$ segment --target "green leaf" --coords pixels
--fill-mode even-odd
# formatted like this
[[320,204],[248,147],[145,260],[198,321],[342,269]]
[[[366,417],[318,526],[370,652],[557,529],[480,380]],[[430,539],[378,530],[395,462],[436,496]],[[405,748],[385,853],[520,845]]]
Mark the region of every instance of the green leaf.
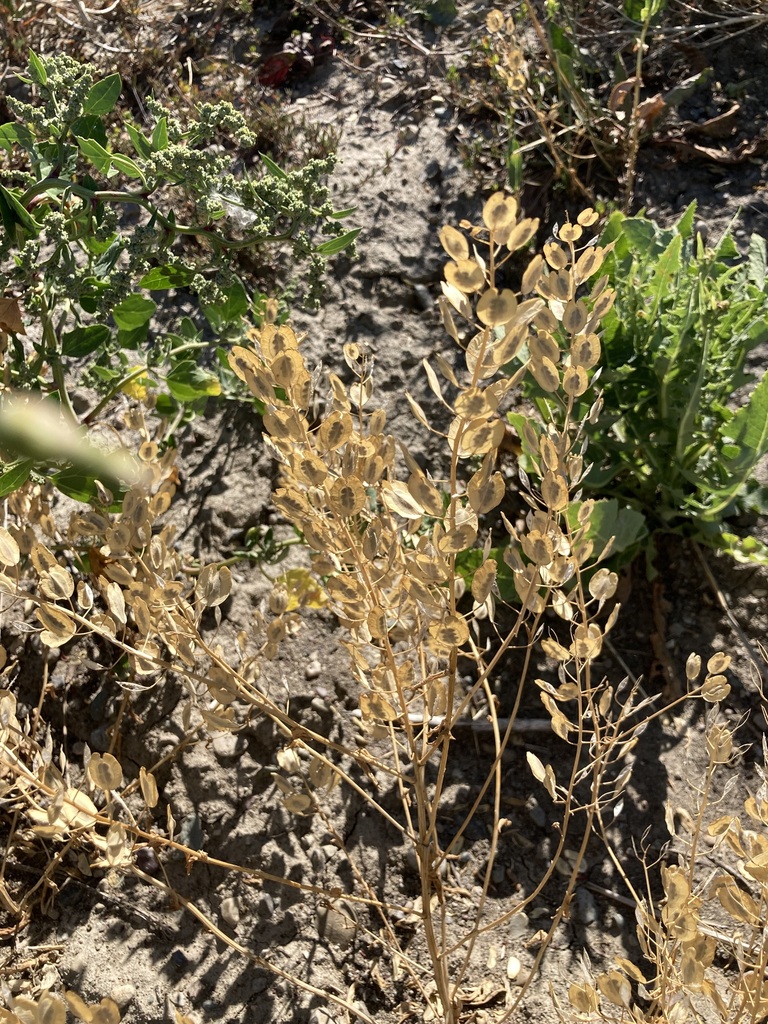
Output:
[[768,450],[768,370],[752,393],[747,404],[738,410],[729,421],[720,430],[721,436],[739,446],[739,455],[728,461],[730,474],[742,476],[750,471]]
[[116,324],[122,330],[133,330],[147,326],[157,306],[153,301],[138,294],[134,293],[121,302],[113,311],[113,316]]
[[[595,501],[587,536],[593,543],[593,556],[599,555],[610,539],[614,538],[611,552],[612,556],[627,554],[633,557],[640,544],[648,534],[645,517],[637,510],[627,507],[621,507],[616,499],[602,499]],[[568,507],[567,516],[571,529],[576,530],[579,526],[578,515],[582,502],[577,502]]]
[[267,155],[263,153],[259,153],[260,157],[265,166],[270,174],[274,177],[281,180],[288,180],[288,174],[283,170]]
[[166,290],[172,288],[180,288],[188,286],[192,279],[193,275],[192,271],[187,268],[165,264],[151,269],[139,282],[139,286],[151,290]]
[[107,325],[92,325],[85,327],[78,327],[62,335],[62,355],[71,358],[81,358],[91,354],[110,340],[111,333]]
[[112,155],[100,143],[93,139],[81,137],[76,137],[80,151],[86,159],[90,160],[100,173],[104,174],[108,174],[112,163]]
[[1,464],[0,473],[0,498],[4,498],[15,491],[25,483],[28,479],[34,466],[34,460],[30,459],[22,459],[14,462]]
[[117,73],[113,73],[103,80],[94,84],[87,95],[83,109],[85,114],[102,115],[112,111],[119,97],[122,87],[121,76]]
[[226,290],[224,299],[218,303],[207,305],[202,305],[202,310],[214,331],[220,333],[228,326],[239,321],[247,312],[249,307],[248,296],[240,279],[236,277],[230,287]]
[[186,403],[210,396],[218,396],[221,392],[221,385],[218,377],[200,367],[193,360],[181,360],[165,378],[170,393],[179,403]]
[[352,244],[359,234],[362,229],[358,228],[349,231],[336,238],[333,238],[317,246],[316,251],[319,254],[329,256],[337,253],[347,248]]
[[34,147],[35,138],[26,126],[19,124],[7,123],[0,126],[0,148],[11,152],[14,144],[19,144],[30,151]]
[[660,304],[669,291],[671,283],[676,277],[680,269],[683,238],[680,234],[676,234],[658,260],[655,271],[649,289],[653,296],[653,307],[650,315],[653,319]]
[[122,154],[116,153],[112,153],[111,158],[112,166],[129,178],[139,180],[146,185],[146,179],[142,171],[132,159]]
[[28,59],[28,64],[30,73],[35,82],[40,85],[45,86],[48,80],[48,74],[43,60],[39,57],[30,48]]
[[727,532],[723,532],[708,541],[710,546],[731,556],[736,562],[768,565],[768,546],[757,538],[752,536],[743,537]]
[[151,142],[130,123],[125,123],[125,127],[137,153],[141,158],[146,159],[152,156],[153,150]]
[[117,479],[106,479],[88,473],[73,467],[69,467],[50,474],[50,480],[59,491],[73,500],[85,504],[93,502],[99,502],[101,493],[96,483],[97,480],[109,488],[116,500],[110,507],[108,511],[119,512],[126,490]]
[[164,116],[160,118],[155,126],[152,137],[152,146],[155,151],[162,151],[166,149],[169,143],[167,127],[167,118]]
[[515,192],[519,192],[523,185],[523,159],[522,155],[519,151],[521,147],[517,139],[511,134],[505,157],[505,163],[508,183],[511,189]]
[[12,192],[0,184],[0,216],[7,232],[13,237],[15,225],[19,225],[31,234],[36,235],[39,229],[36,222]]
[[693,200],[686,209],[681,217],[675,226],[680,235],[684,238],[688,238],[692,237],[695,216],[697,205],[697,201]]
[[437,0],[426,5],[425,11],[426,17],[437,26],[444,27],[452,23],[457,16],[458,11],[454,0]]
[[80,137],[93,140],[99,143],[105,150],[108,142],[106,131],[100,118],[94,115],[84,115],[76,119],[70,127],[71,134],[75,137]]

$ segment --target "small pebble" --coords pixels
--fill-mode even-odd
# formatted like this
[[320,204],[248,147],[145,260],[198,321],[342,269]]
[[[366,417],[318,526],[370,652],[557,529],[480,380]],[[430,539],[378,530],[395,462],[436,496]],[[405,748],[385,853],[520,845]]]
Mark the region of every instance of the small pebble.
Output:
[[319,661],[315,660],[311,660],[307,665],[305,669],[305,678],[308,680],[312,680],[318,677],[322,671],[322,667]]
[[237,900],[231,896],[222,901],[220,909],[221,916],[225,923],[235,930],[240,920],[240,911]]
[[421,284],[414,284],[414,290],[416,299],[419,306],[422,310],[427,311],[431,310],[434,305],[434,301],[427,287]]
[[176,948],[171,955],[170,962],[173,967],[179,970],[183,970],[187,968],[189,964],[189,961],[184,952]]
[[597,922],[599,917],[597,905],[593,895],[589,890],[582,886],[576,887],[574,903],[578,919],[582,925],[588,926],[593,925]]
[[314,697],[310,703],[311,708],[316,711],[321,715],[327,715],[329,712],[329,707],[323,699],[319,697]]
[[217,757],[224,759],[235,757],[245,749],[245,741],[241,734],[235,733],[224,732],[216,735],[212,742],[213,749]]
[[111,989],[109,994],[111,999],[116,1003],[119,1009],[124,1010],[132,1000],[136,997],[137,991],[135,985],[128,983],[116,985]]
[[267,893],[263,893],[256,905],[256,910],[259,917],[264,918],[271,918],[274,913],[274,899]]
[[515,956],[511,956],[508,961],[507,964],[506,972],[509,979],[514,981],[519,975],[521,968],[521,962]]
[[538,827],[543,828],[546,826],[546,815],[543,809],[535,798],[532,798],[527,805],[527,809],[530,816],[533,821]]

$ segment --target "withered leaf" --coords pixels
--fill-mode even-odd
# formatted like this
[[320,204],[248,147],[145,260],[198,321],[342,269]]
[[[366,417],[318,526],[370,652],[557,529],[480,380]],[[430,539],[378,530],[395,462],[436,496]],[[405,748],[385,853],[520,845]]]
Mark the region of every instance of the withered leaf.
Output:
[[469,255],[469,247],[465,235],[451,225],[445,225],[440,230],[438,234],[439,239],[444,249],[453,260],[459,261],[468,259]]
[[61,608],[55,605],[41,604],[36,610],[36,615],[44,628],[40,635],[41,641],[48,647],[57,648],[69,641],[74,635],[76,631],[76,625],[72,618]]
[[447,282],[463,294],[469,294],[481,290],[485,284],[485,275],[482,269],[475,260],[465,259],[460,261],[447,263],[444,269],[444,275]]
[[517,300],[514,292],[508,289],[499,290],[495,288],[488,288],[478,301],[476,311],[478,317],[482,323],[489,327],[503,326],[511,321],[515,314],[517,307]]
[[390,722],[399,719],[399,714],[392,703],[378,691],[367,691],[360,694],[360,709],[364,720],[373,720]]
[[105,792],[119,788],[122,782],[122,769],[117,759],[110,753],[101,754],[93,753],[89,761],[87,769],[88,777],[97,788]]

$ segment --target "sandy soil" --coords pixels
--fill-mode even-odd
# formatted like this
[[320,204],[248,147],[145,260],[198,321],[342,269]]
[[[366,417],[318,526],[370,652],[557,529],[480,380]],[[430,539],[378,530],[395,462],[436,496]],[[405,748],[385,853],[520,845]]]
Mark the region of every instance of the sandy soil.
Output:
[[[447,64],[461,59],[485,18],[485,4],[461,3],[459,18],[438,37],[426,23],[415,45],[375,39],[351,44],[283,96],[290,112],[339,128],[339,166],[333,184],[336,207],[356,205],[355,225],[363,228],[358,262],[338,261],[321,311],[294,317],[308,333],[309,362],[335,367],[346,340],[369,345],[376,359],[374,382],[395,430],[425,464],[434,456],[433,443],[414,423],[402,395],[408,388],[435,418],[440,414],[424,381],[421,360],[447,347],[435,308],[443,262],[436,229],[477,213],[482,196],[456,148],[458,120],[437,56],[425,57],[420,48],[448,51]],[[113,997],[130,1024],[175,1020],[176,1010],[199,1024],[331,1024],[345,1019],[338,1008],[269,975],[131,874],[86,878],[62,873],[57,896],[22,934],[9,938],[1,974],[12,992],[73,987],[90,1001]],[[288,817],[276,793],[271,771],[283,740],[269,721],[243,716],[239,733],[215,735],[187,748],[158,774],[163,804],[169,803],[187,843],[215,857],[323,888],[351,892],[358,871],[381,899],[401,908],[392,921],[403,935],[419,888],[415,865],[399,838],[353,791],[337,790],[328,802],[329,819]],[[181,895],[196,902],[225,933],[251,952],[316,986],[356,1002],[381,1024],[404,1021],[410,994],[395,974],[375,916],[362,911],[353,927],[327,909],[326,901],[271,882],[257,886],[229,872],[167,858],[163,867]],[[228,557],[251,526],[276,522],[268,500],[276,471],[260,443],[260,423],[247,406],[214,407],[191,427],[178,453],[182,486],[172,511],[185,551],[205,560]],[[711,580],[683,541],[662,546],[663,588],[655,591],[637,571],[627,583],[624,612],[600,668],[618,680],[628,671],[655,686],[653,635],[663,615],[667,654],[680,673],[690,652],[732,651],[733,702],[726,713],[735,721],[761,705],[748,650],[720,605]],[[739,237],[768,230],[765,152],[728,164],[658,142],[642,149],[636,204],[666,220],[697,198],[699,219],[714,236],[741,210]],[[570,920],[561,926],[516,1020],[553,1021],[548,984],[561,993],[576,976],[585,950],[597,969],[637,952],[633,919],[610,863],[595,841]],[[693,802],[690,781],[702,771],[702,716],[693,710],[655,722],[634,752],[635,774],[611,838],[627,866],[640,836],[659,854],[669,840],[663,809],[686,810]],[[303,723],[324,734],[354,742],[356,697],[338,624],[317,612],[265,672],[265,684]],[[534,886],[548,862],[555,837],[550,809],[524,765],[524,746],[514,745],[504,766],[508,818],[491,890],[491,915],[502,914]],[[476,1020],[492,1020],[533,962],[532,936],[559,903],[557,880],[536,899],[527,919],[520,915],[476,944],[467,984],[489,984],[471,1008]],[[70,662],[65,652],[54,668],[51,721],[66,721],[68,757],[75,763],[85,747],[104,749],[104,728],[116,715],[120,690]],[[141,8],[148,35],[185,34],[185,55],[197,59],[196,48],[224,58],[277,16],[272,10],[223,15],[217,30],[207,10]],[[719,85],[742,87],[740,132],[752,139],[766,128],[766,27],[708,50]],[[182,687],[171,678],[161,692],[136,699],[121,742],[123,767],[152,763],[178,741]],[[768,573],[712,557],[707,566],[743,636],[752,641],[765,638],[768,621]],[[442,824],[448,835],[473,799],[492,759],[491,747],[480,737],[456,748]],[[469,921],[488,851],[487,820],[480,812],[452,871],[457,932]],[[258,570],[244,562],[236,565],[234,594],[223,608],[222,637],[246,622],[269,588]],[[752,784],[765,722],[754,712],[740,735],[745,748],[720,812],[738,805]],[[566,753],[552,733],[540,732],[525,746],[556,767]],[[236,66],[240,89],[259,89],[256,67],[244,60]],[[501,674],[498,699],[508,703],[516,666],[512,659]],[[398,814],[397,793],[384,787],[378,796],[386,810]],[[658,80],[671,74],[671,49],[655,70]],[[538,717],[540,705],[532,695],[523,716]],[[508,960],[520,960],[518,978],[507,977]],[[545,207],[557,216],[557,195],[547,195]],[[99,22],[100,38],[110,38],[108,16]],[[424,952],[416,937],[408,949],[417,960]],[[679,118],[697,118],[692,99]]]

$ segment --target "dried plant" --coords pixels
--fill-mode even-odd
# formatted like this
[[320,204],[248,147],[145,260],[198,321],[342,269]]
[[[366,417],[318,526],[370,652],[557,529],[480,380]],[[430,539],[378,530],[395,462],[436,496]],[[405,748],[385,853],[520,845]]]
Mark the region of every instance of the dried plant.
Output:
[[[93,869],[125,872],[167,893],[218,938],[259,966],[371,1023],[359,1001],[317,989],[226,935],[200,907],[140,867],[139,851],[182,852],[191,871],[200,862],[251,880],[287,884],[324,901],[343,927],[368,919],[390,950],[392,983],[408,996],[403,1011],[454,1024],[476,1003],[479,986],[470,957],[480,937],[524,915],[557,872],[564,888],[549,927],[531,938],[537,951],[527,980],[501,991],[500,1021],[511,1018],[532,982],[554,932],[567,915],[590,836],[604,832],[604,814],[615,813],[632,769],[627,757],[653,710],[627,682],[614,687],[594,669],[606,636],[618,618],[617,575],[601,565],[612,549],[593,529],[594,502],[579,500],[580,483],[586,471],[583,425],[571,415],[592,385],[600,359],[599,327],[615,298],[604,277],[582,296],[583,284],[597,273],[607,251],[588,239],[598,215],[587,209],[527,264],[518,293],[503,284],[507,261],[532,240],[539,223],[521,216],[513,198],[497,193],[486,202],[481,225],[444,226],[439,236],[448,256],[441,306],[444,329],[460,350],[459,365],[443,356],[423,365],[430,387],[446,413],[444,431],[408,396],[415,417],[445,444],[445,474],[432,477],[386,429],[386,414],[375,402],[373,360],[355,344],[343,349],[352,384],[331,372],[326,395],[306,365],[297,333],[275,322],[275,309],[231,351],[231,367],[263,406],[268,447],[281,466],[274,506],[303,535],[311,567],[282,576],[231,652],[207,635],[201,618],[229,595],[233,580],[226,564],[190,571],[174,547],[173,529],[161,521],[175,490],[173,464],[146,432],[137,455],[147,475],[129,491],[118,514],[104,508],[76,512],[60,536],[39,487],[28,484],[10,498],[8,525],[0,529],[0,588],[7,602],[31,603],[41,644],[55,649],[81,636],[96,635],[126,654],[131,673],[123,682],[123,712],[139,688],[167,686],[170,672],[182,680],[186,695],[178,750],[209,732],[237,729],[236,705],[274,721],[286,743],[275,755],[275,793],[290,815],[318,815],[344,850],[334,816],[336,787],[350,787],[413,852],[418,866],[421,894],[408,915],[418,934],[410,946],[392,926],[392,907],[375,894],[354,854],[346,850],[356,887],[344,894],[221,860],[184,844],[157,782],[158,764],[147,764],[130,781],[117,753],[122,710],[105,753],[85,752],[82,766],[66,763],[36,712],[21,717],[12,686],[0,693],[0,793],[10,832],[8,850],[17,858],[45,844],[53,859],[37,884],[26,891],[2,890],[8,910],[23,924],[37,903],[54,897],[54,874],[79,857]],[[489,898],[503,818],[501,765],[530,685],[536,686],[555,735],[571,749],[570,771],[560,778],[529,749],[526,763],[556,808],[558,835],[553,857],[535,887],[502,916],[491,913]],[[300,625],[300,610],[325,600],[342,625],[359,696],[360,736],[331,740],[301,724],[264,683],[264,667]],[[496,461],[505,436],[502,402],[527,373],[561,403],[566,414],[524,438],[531,455],[521,495],[529,508],[522,527],[499,515],[507,539],[501,556],[517,595],[516,605],[501,602],[491,535],[482,525],[505,497],[506,486]],[[483,700],[495,751],[484,784],[450,841],[442,838],[437,820],[446,793],[448,759],[473,703]],[[491,809],[489,850],[478,898],[470,900],[445,877],[480,806]],[[502,723],[492,687],[512,649],[522,652],[522,669],[508,689],[512,711]],[[485,555],[466,595],[457,563],[462,553],[479,546]],[[720,662],[698,688],[691,679],[691,694],[718,701],[724,694]],[[649,953],[677,937],[655,928],[654,911],[643,902]],[[379,802],[377,781],[393,783],[402,805],[396,814]],[[554,665],[551,679],[529,678],[536,648]],[[668,892],[673,914],[684,916],[674,874],[667,874]],[[41,1020],[40,1001],[17,1012],[17,1019]],[[528,353],[512,378],[502,369],[519,353]],[[561,626],[545,633],[543,616],[551,607]],[[723,830],[744,846],[753,840],[729,827]],[[731,884],[721,880],[717,892],[734,894]]]

